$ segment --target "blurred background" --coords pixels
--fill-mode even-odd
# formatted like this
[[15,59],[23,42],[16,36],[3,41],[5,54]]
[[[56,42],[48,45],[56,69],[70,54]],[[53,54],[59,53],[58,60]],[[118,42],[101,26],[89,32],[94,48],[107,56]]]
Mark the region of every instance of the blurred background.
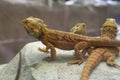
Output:
[[87,27],[87,35],[90,36],[99,36],[100,30],[101,25],[103,24],[106,18],[114,18],[116,19],[118,24],[118,28],[119,28],[120,22],[120,0],[0,0],[0,64],[6,63],[10,61],[19,51],[24,45],[30,42],[36,41],[37,40],[33,38],[28,35],[23,27],[21,23],[22,19],[32,16],[37,17],[43,19],[46,24],[47,24],[49,28],[61,30],[65,31],[69,31],[69,29],[73,27],[76,23],[82,22],[86,23]]

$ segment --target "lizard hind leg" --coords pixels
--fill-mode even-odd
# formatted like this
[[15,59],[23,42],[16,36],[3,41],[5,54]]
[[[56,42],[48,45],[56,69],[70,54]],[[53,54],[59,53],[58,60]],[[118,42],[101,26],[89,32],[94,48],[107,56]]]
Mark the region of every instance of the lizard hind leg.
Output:
[[[83,55],[84,55],[86,51],[84,53],[84,49],[88,47],[88,46],[87,42],[83,41],[84,42],[80,42],[76,44],[74,48],[76,57],[79,58],[77,60],[73,60],[68,62],[68,64],[81,64],[84,60]],[[79,51],[82,50],[82,52]]]
[[120,65],[119,65],[114,61],[116,57],[116,55],[110,55],[112,56],[108,57],[108,60],[107,58],[106,64],[112,66],[116,67],[120,67]]

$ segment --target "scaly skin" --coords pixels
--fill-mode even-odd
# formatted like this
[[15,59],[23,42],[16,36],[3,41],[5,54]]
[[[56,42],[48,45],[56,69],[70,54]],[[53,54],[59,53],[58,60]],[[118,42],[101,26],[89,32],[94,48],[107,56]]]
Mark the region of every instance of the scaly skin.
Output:
[[[97,64],[99,64],[101,60],[105,60],[108,65],[113,66],[120,66],[118,65],[114,62],[114,59],[118,56],[119,52],[119,49],[116,47],[99,47],[97,48],[96,48],[93,50],[89,56],[83,69],[81,80],[88,80],[88,78],[93,69],[95,68]],[[107,19],[105,23],[104,23],[102,28],[101,31],[101,38],[114,39],[116,38],[117,28],[116,23],[114,19]]]
[[120,46],[120,41],[116,40],[103,39],[90,37],[81,35],[74,34],[67,32],[60,31],[51,29],[48,29],[42,20],[38,18],[30,17],[25,19],[24,18],[23,23],[24,27],[28,33],[30,35],[36,38],[42,42],[42,43],[46,45],[46,49],[44,50],[40,48],[39,49],[43,51],[47,51],[49,48],[51,51],[51,56],[46,58],[45,59],[49,61],[52,60],[54,60],[56,57],[56,52],[55,47],[58,48],[65,50],[70,50],[74,49],[76,54],[80,55],[77,57],[80,58],[81,62],[83,59],[82,53],[81,55],[79,51],[84,48],[93,46],[97,47],[98,46]]

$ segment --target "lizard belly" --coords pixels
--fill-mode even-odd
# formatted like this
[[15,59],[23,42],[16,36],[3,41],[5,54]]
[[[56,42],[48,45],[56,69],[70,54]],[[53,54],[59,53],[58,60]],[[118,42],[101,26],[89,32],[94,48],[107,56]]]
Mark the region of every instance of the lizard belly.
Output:
[[54,47],[65,50],[73,50],[74,48],[74,46],[75,44],[71,42],[63,41],[54,41],[50,42],[54,45]]

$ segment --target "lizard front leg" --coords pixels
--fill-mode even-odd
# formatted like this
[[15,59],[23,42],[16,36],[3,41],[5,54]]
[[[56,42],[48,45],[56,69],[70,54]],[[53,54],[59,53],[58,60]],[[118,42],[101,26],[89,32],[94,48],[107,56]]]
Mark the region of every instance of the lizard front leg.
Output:
[[[42,41],[43,45],[44,43],[46,47],[46,49],[42,51],[48,51],[46,50],[50,49],[50,53],[51,55],[47,57],[44,58],[45,60],[50,61],[54,60],[56,57],[56,51],[54,45],[53,46],[50,42],[49,43],[45,37]],[[40,50],[42,49],[40,48],[39,48]]]
[[45,57],[44,59],[48,61],[51,61],[55,59],[56,57],[56,52],[55,48],[51,43],[47,43],[46,48],[51,50],[51,53],[50,51],[51,56]]
[[84,56],[84,51],[80,52],[80,50],[82,50],[88,47],[88,43],[84,41],[77,43],[74,48],[76,57],[80,58],[77,60],[73,60],[68,62],[68,64],[80,64],[84,61],[83,54]]

